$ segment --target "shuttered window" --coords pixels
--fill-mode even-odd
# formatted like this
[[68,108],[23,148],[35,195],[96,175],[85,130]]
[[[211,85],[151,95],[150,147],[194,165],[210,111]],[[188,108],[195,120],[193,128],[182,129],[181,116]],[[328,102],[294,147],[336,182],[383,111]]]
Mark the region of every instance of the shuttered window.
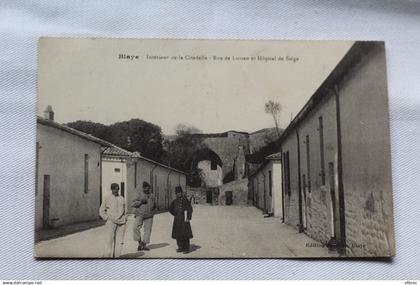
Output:
[[89,189],[89,156],[90,155],[86,154],[84,156],[84,193],[88,193]]

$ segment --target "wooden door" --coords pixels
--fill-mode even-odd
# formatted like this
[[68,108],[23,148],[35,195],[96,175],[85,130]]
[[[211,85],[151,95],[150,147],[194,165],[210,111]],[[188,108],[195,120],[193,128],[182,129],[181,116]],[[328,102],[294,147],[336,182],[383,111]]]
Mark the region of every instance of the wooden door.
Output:
[[46,228],[50,227],[50,180],[50,175],[44,175],[43,180],[43,227]]

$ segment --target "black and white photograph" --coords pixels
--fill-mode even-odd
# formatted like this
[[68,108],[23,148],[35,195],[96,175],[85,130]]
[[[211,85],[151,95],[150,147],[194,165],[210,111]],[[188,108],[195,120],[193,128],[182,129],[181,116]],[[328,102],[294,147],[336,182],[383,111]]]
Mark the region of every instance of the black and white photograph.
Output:
[[35,258],[185,258],[189,259],[220,258],[382,258],[395,256],[389,114],[385,42],[376,41],[196,40],[89,38],[65,38],[43,37],[38,41],[35,196]]

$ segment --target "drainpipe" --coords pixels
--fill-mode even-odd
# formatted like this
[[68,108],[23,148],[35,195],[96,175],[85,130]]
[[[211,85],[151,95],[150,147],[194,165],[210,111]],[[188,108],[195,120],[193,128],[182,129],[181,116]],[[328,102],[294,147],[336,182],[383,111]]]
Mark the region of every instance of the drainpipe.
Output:
[[282,148],[280,148],[281,158],[281,175],[282,181],[281,188],[282,206],[282,217],[281,219],[283,224],[285,221],[285,204],[284,200],[285,194],[285,187],[284,170],[284,157]]
[[344,190],[342,168],[342,152],[341,131],[341,127],[340,104],[340,98],[337,86],[335,86],[333,91],[336,100],[336,112],[337,134],[337,164],[338,186],[339,212],[340,224],[340,229],[339,250],[340,254],[345,255],[346,253],[346,238],[345,213]]
[[303,232],[304,230],[303,222],[302,207],[302,202],[301,175],[300,156],[300,141],[298,129],[296,127],[297,145],[298,165],[298,190],[299,212],[299,224],[297,225],[298,227],[299,233]]

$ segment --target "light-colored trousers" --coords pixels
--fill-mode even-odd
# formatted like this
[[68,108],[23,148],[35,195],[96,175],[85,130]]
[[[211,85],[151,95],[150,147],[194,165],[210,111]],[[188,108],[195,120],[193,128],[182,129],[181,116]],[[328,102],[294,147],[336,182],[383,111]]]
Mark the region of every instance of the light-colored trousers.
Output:
[[116,224],[109,220],[108,220],[105,225],[106,231],[105,257],[109,257],[110,258],[115,257],[119,257],[121,254],[122,248],[124,243],[125,229],[125,224],[121,225]]
[[[150,238],[152,229],[153,221],[153,217],[147,218],[142,217],[144,216],[136,216],[134,221],[133,230],[133,236],[134,240],[139,242],[143,241],[146,244],[150,242]],[[144,228],[143,231],[143,238],[142,240],[141,234],[141,230],[142,226]]]

